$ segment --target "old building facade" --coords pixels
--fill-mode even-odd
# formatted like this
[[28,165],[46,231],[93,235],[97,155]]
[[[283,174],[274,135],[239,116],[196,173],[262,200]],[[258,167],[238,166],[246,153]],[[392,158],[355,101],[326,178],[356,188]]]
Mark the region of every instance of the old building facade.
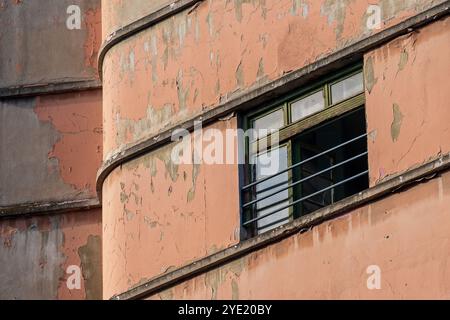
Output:
[[[446,264],[450,256],[450,172],[450,89],[450,2],[442,0],[285,0],[221,1],[217,0],[139,1],[48,1],[48,10],[35,9],[30,3],[3,0],[1,41],[14,45],[2,48],[1,80],[1,192],[0,249],[2,298],[207,299],[357,299],[450,298],[450,270]],[[71,266],[79,267],[82,275],[81,289],[70,289]],[[40,30],[46,42],[36,40],[32,30]],[[267,157],[277,166],[266,169]],[[81,18],[79,26],[75,20],[78,6]]]

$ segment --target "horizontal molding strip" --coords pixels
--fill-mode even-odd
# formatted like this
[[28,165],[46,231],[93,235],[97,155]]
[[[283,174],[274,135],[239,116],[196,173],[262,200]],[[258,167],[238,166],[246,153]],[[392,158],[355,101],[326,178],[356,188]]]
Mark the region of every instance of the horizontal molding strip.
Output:
[[109,35],[99,51],[98,64],[99,75],[102,79],[103,61],[108,51],[117,44],[141,31],[146,29],[184,10],[194,6],[205,0],[178,0],[154,12],[131,23],[115,31]]
[[34,85],[27,85],[14,87],[0,88],[0,99],[5,98],[11,98],[33,96],[39,95],[50,94],[73,92],[87,90],[92,90],[101,88],[102,84],[100,80],[83,80],[79,81],[58,82],[46,83],[41,83]]
[[37,215],[44,215],[51,214],[62,213],[70,211],[83,211],[91,209],[100,208],[101,204],[97,198],[92,198],[88,199],[75,200],[63,201],[54,201],[30,203],[14,205],[6,207],[0,207],[0,219],[4,218],[15,217],[23,217]]
[[382,182],[377,185],[350,197],[293,221],[272,231],[242,242],[237,245],[206,257],[188,265],[157,277],[110,299],[117,300],[126,300],[137,299],[152,296],[181,283],[231,262],[258,250],[278,242],[300,232],[304,232],[323,222],[337,217],[373,201],[397,192],[401,192],[404,188],[411,187],[435,178],[438,174],[450,169],[450,153],[421,165],[402,174],[391,178]]
[[370,36],[298,70],[287,74],[265,85],[248,90],[233,97],[216,107],[186,121],[138,143],[129,145],[125,149],[114,154],[105,160],[98,172],[96,187],[98,196],[101,202],[103,184],[108,175],[116,168],[171,141],[172,132],[178,129],[185,129],[192,132],[194,128],[194,122],[199,121],[205,126],[236,111],[244,111],[267,102],[285,94],[313,80],[350,65],[361,61],[365,53],[400,36],[404,35],[450,14],[450,0],[441,4],[427,10],[396,25]]

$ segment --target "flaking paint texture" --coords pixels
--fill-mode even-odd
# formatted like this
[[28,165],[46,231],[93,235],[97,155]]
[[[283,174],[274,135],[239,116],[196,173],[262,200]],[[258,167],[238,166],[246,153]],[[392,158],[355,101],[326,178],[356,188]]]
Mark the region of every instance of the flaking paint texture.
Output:
[[[17,299],[101,299],[101,264],[99,260],[101,248],[101,241],[95,239],[101,238],[101,209],[84,212],[74,212],[48,216],[4,219],[0,221],[0,282],[0,299],[12,300]],[[69,290],[66,283],[70,274],[66,273],[67,268],[72,265],[80,267],[82,272],[81,289]]]
[[[348,0],[296,1],[286,0],[280,1],[256,0],[252,1],[203,1],[197,7],[185,10],[117,44],[106,53],[103,68],[104,90],[105,160],[124,149],[128,145],[157,134],[162,130],[191,118],[257,86],[278,78],[282,75],[306,66],[348,45],[400,22],[442,1],[426,1],[422,0],[408,1],[356,1]],[[370,4],[380,4],[383,21],[380,30],[369,30],[367,26],[367,9]],[[129,7],[139,16],[143,6],[138,4]],[[121,11],[118,5],[116,14]],[[108,16],[109,8],[104,14]]]
[[101,92],[97,90],[85,92],[43,96],[32,98],[4,99],[0,103],[0,206],[8,206],[30,202],[61,201],[91,198],[95,198],[95,176],[101,162],[102,150]]
[[[147,280],[233,245],[239,242],[238,170],[236,165],[175,164],[171,159],[171,154],[174,144],[170,144],[130,162],[113,171],[106,180],[103,186],[103,209],[105,213],[103,217],[103,261],[108,261],[103,270],[104,298],[109,298]],[[236,127],[236,118],[221,122],[209,127],[222,131]]]
[[[442,1],[270,1],[204,1],[198,6],[175,15],[117,44],[106,53],[103,68],[104,161],[128,147],[160,133],[249,90],[306,66],[346,46],[413,16]],[[447,297],[450,278],[445,269],[447,258],[446,236],[449,195],[448,174],[404,193],[391,196],[355,210],[340,218],[326,223],[188,281],[153,298],[241,298],[344,298],[419,297],[426,291],[430,296]],[[104,298],[109,298],[146,281],[237,243],[239,226],[238,166],[174,165],[169,158],[172,145],[166,145],[118,167],[108,176],[103,185],[103,232],[103,270]],[[403,171],[440,154],[438,148],[447,149],[445,141],[428,143],[434,136],[448,133],[443,101],[448,100],[444,89],[448,59],[448,21],[442,20],[366,54],[364,64],[367,93],[367,117],[369,136],[369,165],[372,186],[379,180],[379,167],[383,166],[383,177]],[[367,292],[365,268],[372,264],[378,264],[387,271],[383,292]],[[382,6],[383,22],[380,30],[368,30],[366,9],[370,3]],[[139,17],[149,8],[135,3],[122,17],[116,12],[108,25],[123,25],[134,16]],[[228,122],[216,122],[210,127],[238,126],[234,117]],[[411,146],[420,148],[406,157],[395,153],[408,150]],[[433,220],[426,233],[419,230],[429,218]],[[429,281],[420,276],[428,272],[439,274]],[[413,135],[430,130],[423,142]],[[113,5],[102,13],[108,15],[115,9]],[[434,60],[426,59],[425,52],[431,52]],[[434,79],[442,86],[431,88]],[[430,217],[421,216],[426,207]],[[424,249],[424,243],[431,245],[431,250]],[[413,95],[406,89],[410,86],[414,89]]]

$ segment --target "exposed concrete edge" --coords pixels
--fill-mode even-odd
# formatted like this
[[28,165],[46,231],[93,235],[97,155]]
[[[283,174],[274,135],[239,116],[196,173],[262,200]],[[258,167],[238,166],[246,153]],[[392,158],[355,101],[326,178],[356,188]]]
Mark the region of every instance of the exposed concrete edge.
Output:
[[353,63],[361,62],[365,52],[369,51],[400,36],[408,33],[447,15],[450,14],[450,0],[408,19],[403,22],[364,39],[338,51],[307,66],[291,73],[287,74],[276,80],[262,86],[251,89],[221,104],[216,107],[158,134],[138,143],[127,145],[125,149],[114,154],[104,161],[98,172],[96,186],[97,194],[101,202],[103,183],[109,174],[117,167],[129,161],[153,150],[171,141],[172,132],[181,128],[190,131],[194,130],[194,121],[202,121],[203,125],[207,125],[214,121],[231,113],[237,111],[247,110],[255,106],[261,105],[306,83]]
[[191,7],[205,0],[178,0],[158,10],[135,21],[108,35],[106,40],[102,45],[98,57],[98,69],[100,78],[102,78],[103,62],[108,51],[117,44],[134,35],[139,32],[156,24],[190,7]]
[[44,202],[21,204],[5,207],[0,207],[0,218],[21,217],[25,217],[37,215],[42,215],[60,213],[71,211],[83,211],[96,208],[100,208],[101,204],[97,198],[89,198],[91,199],[72,200],[68,201],[52,202]]
[[278,242],[290,236],[307,231],[313,227],[325,221],[338,217],[372,201],[389,195],[390,194],[400,192],[407,187],[411,187],[434,178],[440,173],[450,168],[450,153],[428,162],[379,184],[355,195],[342,200],[334,204],[319,210],[313,213],[277,228],[272,231],[242,242],[237,245],[206,257],[188,265],[157,277],[147,282],[111,298],[114,300],[123,300],[136,299],[151,296],[185,281],[231,262],[251,253]]
[[84,80],[80,81],[59,82],[47,83],[41,83],[33,85],[21,86],[14,87],[0,88],[0,98],[10,98],[32,96],[48,94],[64,93],[69,92],[98,89],[102,87],[102,84],[100,80]]

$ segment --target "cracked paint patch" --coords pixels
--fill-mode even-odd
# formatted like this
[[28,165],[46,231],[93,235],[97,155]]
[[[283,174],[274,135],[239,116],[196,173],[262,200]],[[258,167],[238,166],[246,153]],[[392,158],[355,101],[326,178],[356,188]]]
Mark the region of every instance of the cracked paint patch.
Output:
[[101,8],[93,8],[86,11],[84,18],[85,28],[87,31],[86,39],[84,44],[85,66],[92,68],[97,73],[97,59],[102,40],[101,37]]
[[101,237],[97,235],[89,235],[86,244],[78,249],[78,253],[80,257],[82,273],[85,285],[86,297],[89,300],[100,299],[102,295],[102,268],[101,259],[102,255],[101,251],[102,245]]
[[373,58],[370,55],[366,60],[364,65],[365,85],[369,94],[372,92],[373,88],[377,82],[377,79],[374,74]]
[[398,66],[398,70],[401,71],[403,70],[408,62],[409,58],[409,55],[406,49],[405,49],[401,52],[400,56],[400,60]]
[[393,142],[397,141],[400,134],[402,123],[404,116],[401,112],[400,108],[398,104],[394,103],[393,106],[393,120],[391,126],[391,134],[392,140]]

